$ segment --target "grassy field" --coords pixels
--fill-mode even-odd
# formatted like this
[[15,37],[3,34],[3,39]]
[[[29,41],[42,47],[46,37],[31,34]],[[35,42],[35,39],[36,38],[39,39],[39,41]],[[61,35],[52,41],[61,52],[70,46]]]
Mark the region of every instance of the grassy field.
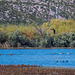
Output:
[[35,66],[30,65],[32,66],[26,65],[22,65],[24,64],[20,65],[10,65],[6,66],[8,65],[1,66],[0,64],[0,75],[75,75],[75,69],[69,69],[65,68],[67,69],[61,68],[46,68],[38,66],[33,65]]

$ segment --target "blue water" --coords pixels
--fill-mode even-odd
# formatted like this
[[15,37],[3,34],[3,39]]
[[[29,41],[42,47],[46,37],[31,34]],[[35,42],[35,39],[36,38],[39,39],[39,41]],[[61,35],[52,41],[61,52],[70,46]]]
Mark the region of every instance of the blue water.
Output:
[[1,53],[0,58],[0,64],[3,65],[12,65],[10,64],[14,65],[18,65],[19,63],[19,65],[23,64],[28,65],[38,65],[48,67],[70,67],[75,68],[75,49],[0,49],[0,55]]

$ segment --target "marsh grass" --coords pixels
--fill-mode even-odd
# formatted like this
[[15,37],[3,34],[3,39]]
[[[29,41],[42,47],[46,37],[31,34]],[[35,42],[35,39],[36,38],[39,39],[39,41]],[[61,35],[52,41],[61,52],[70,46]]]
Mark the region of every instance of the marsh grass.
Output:
[[9,66],[6,65],[2,66],[4,65],[0,65],[0,75],[75,75],[75,69],[71,69],[65,68],[67,69],[59,68],[47,68],[39,66],[33,65],[35,66],[31,65],[25,65],[21,64],[23,65],[7,65]]

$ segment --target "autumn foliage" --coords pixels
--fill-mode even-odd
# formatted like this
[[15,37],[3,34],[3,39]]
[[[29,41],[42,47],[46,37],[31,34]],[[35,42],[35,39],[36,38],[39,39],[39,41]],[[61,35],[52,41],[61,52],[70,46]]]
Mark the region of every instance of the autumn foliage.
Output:
[[[67,20],[63,19],[64,20],[58,19],[51,19],[51,20],[50,22],[46,22],[41,25],[33,24],[35,25],[31,24],[26,25],[22,24],[16,25],[10,24],[4,25],[0,25],[0,44],[1,42],[3,47],[4,43],[8,44],[12,42],[11,46],[15,46],[15,47],[19,45],[19,46],[26,47],[26,46],[31,47],[54,47],[54,46],[56,47],[55,43],[56,45],[57,43],[57,47],[61,46],[60,47],[64,46],[69,47],[69,46],[74,47],[75,45],[74,46],[75,42],[75,39],[73,39],[75,36],[75,20],[71,19]],[[67,45],[64,45],[65,41],[66,43],[68,38],[68,42]],[[64,37],[68,37],[67,39]],[[59,41],[60,39],[61,41],[61,42]],[[65,39],[66,41],[63,40]],[[60,44],[61,43],[63,44]]]

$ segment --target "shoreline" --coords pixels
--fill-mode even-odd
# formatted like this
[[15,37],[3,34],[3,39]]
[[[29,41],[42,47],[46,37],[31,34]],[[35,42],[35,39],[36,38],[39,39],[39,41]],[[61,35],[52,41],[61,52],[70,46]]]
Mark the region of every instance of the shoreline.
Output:
[[6,48],[0,47],[0,49],[75,49],[75,47],[54,47],[48,48],[44,48],[40,47],[42,48],[36,47],[24,47],[26,48],[22,47],[10,47]]
[[75,69],[63,68],[57,68],[53,67],[55,68],[51,67],[47,67],[35,66],[37,65],[33,66],[31,65],[30,67],[28,64],[28,66],[21,64],[23,65],[7,65],[9,66],[6,65],[2,66],[4,65],[1,66],[0,64],[0,74],[3,75],[75,75]]
[[18,67],[30,68],[34,68],[47,69],[75,69],[75,67],[61,67],[63,66],[58,67],[54,66],[56,67],[52,66],[46,66],[34,65],[23,65],[25,64],[18,65],[20,64],[16,65],[1,65],[0,63],[0,67],[15,67],[13,68]]

